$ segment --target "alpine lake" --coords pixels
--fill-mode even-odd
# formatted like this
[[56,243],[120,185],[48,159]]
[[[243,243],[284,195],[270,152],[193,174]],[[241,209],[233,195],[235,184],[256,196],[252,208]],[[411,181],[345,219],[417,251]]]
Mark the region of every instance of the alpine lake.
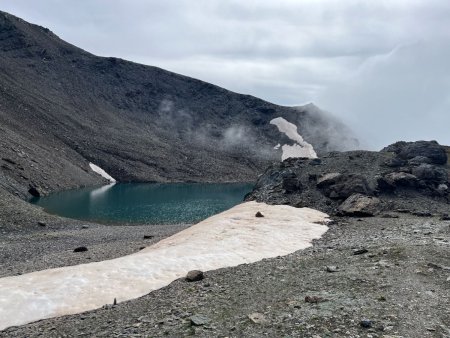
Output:
[[218,184],[192,183],[118,183],[94,188],[85,188],[54,193],[48,196],[30,199],[30,202],[39,206],[49,213],[70,218],[109,224],[119,223],[124,224],[170,224],[195,223],[228,209],[242,202],[245,195],[252,190],[253,185],[248,183],[222,183]]

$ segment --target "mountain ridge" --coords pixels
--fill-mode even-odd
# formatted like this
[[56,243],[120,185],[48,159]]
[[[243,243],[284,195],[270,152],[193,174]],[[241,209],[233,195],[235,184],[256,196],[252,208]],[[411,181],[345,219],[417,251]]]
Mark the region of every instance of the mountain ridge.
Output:
[[210,182],[253,181],[271,161],[280,160],[280,152],[273,149],[280,139],[280,135],[268,121],[280,116],[297,125],[301,134],[320,152],[356,147],[348,127],[337,121],[330,121],[304,107],[291,107],[279,106],[252,96],[239,94],[206,82],[151,66],[143,65],[112,57],[98,57],[62,40],[46,28],[31,24],[10,14],[0,12],[0,49],[4,56],[0,61],[0,129],[6,137],[2,139],[0,185],[5,187],[5,175],[17,183],[7,189],[26,196],[26,187],[35,186],[44,194],[54,191],[103,183],[102,179],[89,170],[88,162],[98,165],[119,181],[163,182],[182,181]]

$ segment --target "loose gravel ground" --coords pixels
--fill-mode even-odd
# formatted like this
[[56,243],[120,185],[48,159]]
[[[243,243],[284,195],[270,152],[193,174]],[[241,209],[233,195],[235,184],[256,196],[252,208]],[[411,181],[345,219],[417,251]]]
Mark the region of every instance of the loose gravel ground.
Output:
[[[432,337],[450,337],[450,222],[441,220],[437,217],[419,217],[405,213],[392,213],[390,218],[381,217],[365,218],[336,218],[336,224],[330,226],[330,230],[310,248],[287,256],[264,260],[257,263],[207,272],[203,281],[189,283],[180,279],[163,288],[138,299],[80,314],[45,320],[18,327],[10,328],[0,333],[0,337],[162,337],[198,336],[203,337]],[[97,239],[106,238],[111,241],[78,256],[89,255],[92,260],[99,260],[108,251],[121,250],[115,239],[127,233],[130,237],[128,251],[142,244],[141,235],[147,232],[143,226],[133,228],[139,235],[133,236],[121,226],[113,230],[111,235],[99,235]],[[24,262],[18,259],[15,265],[11,259],[12,271],[31,271],[39,259]],[[60,252],[66,252],[68,257],[72,256],[73,241],[60,239]],[[85,234],[107,232],[115,228],[99,227],[79,230],[80,238]],[[193,315],[203,315],[205,323],[196,327],[191,320]],[[35,248],[47,245],[43,241],[36,241]],[[367,253],[355,254],[355,250],[365,248]],[[31,235],[23,237],[28,242],[33,239]],[[58,238],[64,238],[66,233],[61,231]],[[36,236],[42,237],[42,232],[35,232]],[[16,238],[17,248],[20,239]]]

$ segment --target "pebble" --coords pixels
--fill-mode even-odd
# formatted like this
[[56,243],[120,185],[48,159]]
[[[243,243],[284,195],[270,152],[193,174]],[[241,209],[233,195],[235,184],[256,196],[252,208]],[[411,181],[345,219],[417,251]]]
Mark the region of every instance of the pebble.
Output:
[[45,222],[39,221],[38,220],[38,225],[42,227],[45,227],[47,224]]
[[80,246],[82,247],[78,247],[73,250],[73,252],[84,252],[88,251],[88,248],[84,246]]
[[364,319],[360,321],[360,326],[364,328],[371,328],[373,324],[374,323],[370,320],[368,319]]
[[336,272],[338,271],[338,267],[336,266],[327,266],[326,269],[327,272],[332,273]]
[[256,312],[255,313],[249,314],[248,317],[253,323],[258,324],[262,324],[267,322],[267,320],[263,314]]
[[305,302],[307,303],[311,303],[316,304],[321,302],[325,302],[326,300],[324,298],[317,296],[311,296],[307,295],[305,298]]
[[353,255],[359,255],[367,253],[369,251],[365,248],[360,248],[362,249],[356,249],[353,251]]
[[199,314],[195,314],[189,318],[191,325],[196,326],[200,326],[205,325],[211,322],[211,320],[207,317],[203,315]]
[[255,217],[261,218],[259,217],[264,217],[264,215],[259,211],[255,214]]

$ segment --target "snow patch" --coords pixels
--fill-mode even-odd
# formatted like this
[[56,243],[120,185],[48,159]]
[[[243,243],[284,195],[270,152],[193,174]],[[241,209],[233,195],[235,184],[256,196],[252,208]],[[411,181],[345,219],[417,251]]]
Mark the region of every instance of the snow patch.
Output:
[[293,145],[286,145],[286,144],[282,146],[282,160],[292,157],[296,157],[317,158],[317,155],[312,145],[305,141],[302,136],[298,133],[296,125],[289,122],[281,117],[270,120],[270,124],[277,126],[278,130],[283,133],[289,138],[297,143]]
[[100,175],[111,182],[114,183],[117,181],[104,170],[98,166],[90,162],[89,165],[92,170],[93,171]]
[[[185,276],[188,271],[196,269],[205,271],[259,261],[264,258],[286,255],[311,246],[312,240],[320,238],[327,230],[328,215],[316,210],[307,208],[298,208],[282,205],[276,206],[253,202],[247,202],[205,220],[191,227],[134,254],[115,259],[105,261],[46,270],[0,279],[0,330],[12,326],[25,324],[33,321],[92,310],[113,303],[114,297],[120,302],[136,298],[167,285],[176,279]],[[259,211],[266,217],[258,218],[254,216]]]

